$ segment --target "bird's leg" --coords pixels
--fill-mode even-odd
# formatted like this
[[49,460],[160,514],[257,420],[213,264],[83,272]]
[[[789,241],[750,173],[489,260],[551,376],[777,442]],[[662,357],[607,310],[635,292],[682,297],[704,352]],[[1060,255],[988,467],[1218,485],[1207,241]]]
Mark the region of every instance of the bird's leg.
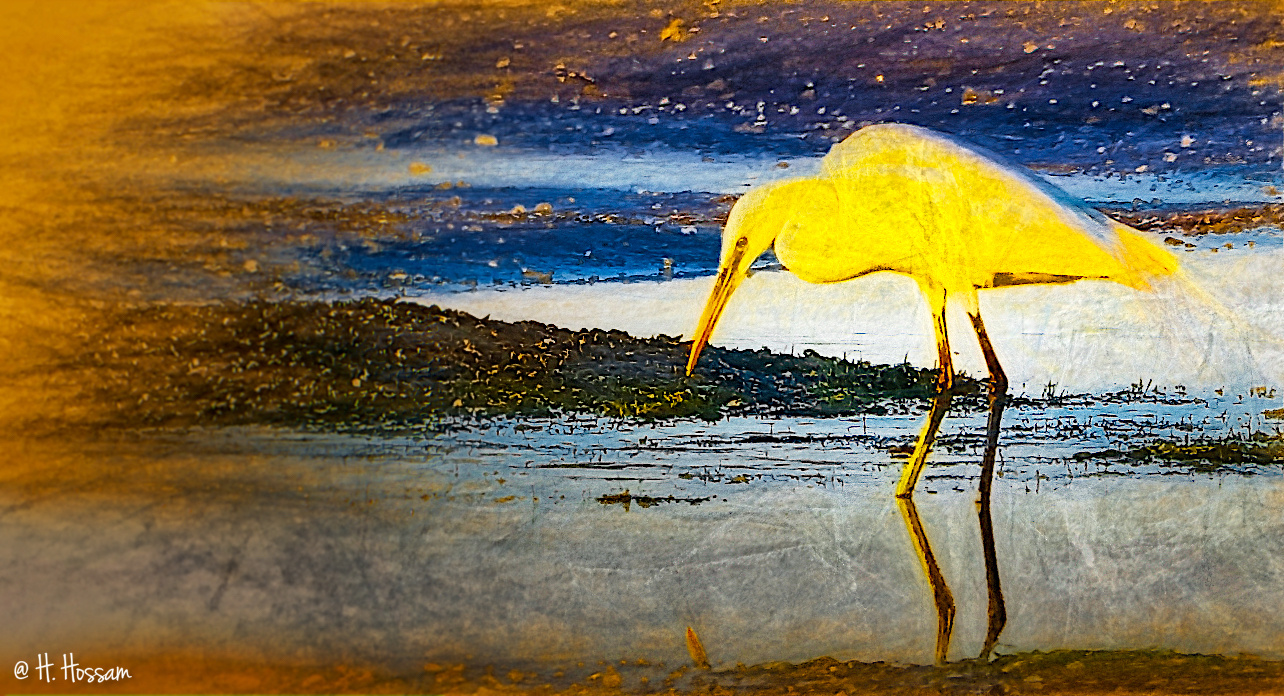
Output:
[[952,364],[945,322],[945,293],[942,289],[925,287],[924,292],[932,308],[935,335],[939,356],[940,371],[937,381],[937,389],[930,411],[921,431],[910,461],[905,465],[896,492],[897,502],[932,592],[938,615],[938,627],[935,656],[937,664],[943,664],[947,657],[955,612],[953,597],[935,559],[912,498],[913,489],[927,457],[942,419],[950,401],[953,376]]
[[947,657],[955,613],[955,606],[953,596],[935,559],[912,497],[897,497],[897,503],[900,510],[931,589],[938,616],[938,627],[935,650],[935,659],[937,664],[944,664]]
[[910,497],[933,444],[939,426],[950,403],[953,380],[953,372],[945,318],[945,293],[942,289],[926,293],[933,310],[934,328],[939,357],[940,371],[937,378],[936,393],[926,421],[923,426],[910,459],[903,469],[901,478],[896,489],[896,496],[901,499]]
[[979,659],[986,660],[991,653],[1006,623],[1006,612],[998,568],[990,506],[992,482],[1001,417],[1007,394],[1007,380],[990,342],[978,310],[969,314],[991,376],[989,397],[990,405],[987,426],[987,436],[983,459],[977,504],[988,592],[987,633]]

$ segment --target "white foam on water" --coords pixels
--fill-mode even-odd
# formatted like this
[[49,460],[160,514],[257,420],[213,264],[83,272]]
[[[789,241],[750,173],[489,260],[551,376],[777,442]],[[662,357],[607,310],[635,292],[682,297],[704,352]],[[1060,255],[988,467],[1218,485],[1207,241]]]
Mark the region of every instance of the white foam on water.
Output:
[[[368,192],[415,186],[421,187],[463,183],[474,187],[505,188],[598,189],[623,191],[741,193],[754,184],[816,174],[819,170],[819,158],[788,159],[736,156],[720,156],[707,162],[702,154],[668,149],[640,151],[613,149],[593,154],[572,154],[462,145],[458,149],[430,148],[401,150],[246,147],[228,151],[198,153],[184,161],[182,170],[165,174],[182,178],[215,178],[222,183],[252,184],[261,187],[295,186]],[[789,167],[775,166],[783,160]]]
[[1112,176],[1080,174],[1060,175],[1042,175],[1044,179],[1077,198],[1095,203],[1116,204],[1130,203],[1139,200],[1149,203],[1156,201],[1165,205],[1204,205],[1281,202],[1284,198],[1278,192],[1278,186],[1284,179],[1277,170],[1271,172],[1273,178],[1268,182],[1246,179],[1232,172],[1211,168],[1207,171],[1166,174],[1158,173],[1129,173]]
[[[1191,390],[1236,389],[1284,385],[1284,249],[1215,253],[1201,252],[1183,255],[1184,278],[1161,279],[1149,293],[1098,280],[1062,285],[1009,287],[981,292],[982,316],[1015,392],[1039,395],[1050,382],[1060,391],[1102,391],[1150,381],[1159,386],[1183,385]],[[912,279],[888,272],[833,285],[811,285],[786,272],[762,272],[747,279],[731,300],[713,336],[714,345],[798,353],[811,348],[822,354],[883,363],[909,362],[926,367],[936,363],[928,309]],[[713,282],[713,277],[665,282],[611,283],[430,293],[413,300],[509,321],[534,320],[569,328],[621,329],[637,336],[691,336]],[[951,306],[948,316],[956,369],[978,376],[987,373],[977,343],[963,310]]]
[[[440,147],[378,151],[372,148],[319,148],[241,147],[232,151],[206,152],[184,161],[181,170],[165,175],[217,177],[220,181],[250,183],[262,186],[298,186],[365,191],[464,182],[474,187],[515,188],[599,189],[624,191],[742,193],[753,185],[784,179],[812,176],[819,172],[821,156],[784,158],[756,155],[707,157],[698,153],[655,147],[644,150],[606,148],[590,154],[566,154],[510,148],[461,145],[455,148]],[[1264,175],[1271,181],[1246,180],[1243,171],[1212,167],[1202,172],[1160,173],[1129,173],[1111,176],[1083,174],[1043,175],[1044,179],[1077,198],[1098,203],[1130,203],[1138,199],[1172,205],[1284,202],[1284,175],[1274,170]]]

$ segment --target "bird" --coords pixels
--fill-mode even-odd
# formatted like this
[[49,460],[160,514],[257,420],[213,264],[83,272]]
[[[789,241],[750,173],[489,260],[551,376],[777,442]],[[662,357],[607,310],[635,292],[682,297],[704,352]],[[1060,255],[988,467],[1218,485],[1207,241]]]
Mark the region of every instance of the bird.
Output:
[[[981,319],[978,290],[1024,284],[1055,284],[1086,280],[1107,280],[1140,290],[1149,290],[1152,280],[1178,270],[1177,258],[1137,230],[1102,214],[1022,166],[945,133],[907,124],[887,123],[863,127],[832,147],[821,161],[819,175],[764,184],[749,190],[734,203],[723,230],[719,269],[692,340],[686,371],[690,376],[725,307],[759,256],[770,248],[786,270],[809,283],[839,283],[882,271],[907,275],[917,283],[931,311],[939,367],[934,400],[895,491],[898,498],[910,498],[947,408],[954,377],[945,313],[949,300],[960,304],[971,321],[990,375],[990,439],[996,439],[1007,379]],[[987,489],[993,462],[983,463],[982,485]]]
[[961,303],[975,333],[989,373],[989,415],[977,500],[989,598],[987,632],[980,658],[986,659],[1007,623],[989,508],[996,449],[1008,382],[981,317],[978,290],[1025,284],[1058,284],[1086,280],[1112,281],[1139,290],[1148,290],[1153,279],[1178,272],[1177,258],[1137,230],[1105,216],[1019,165],[949,135],[913,125],[888,123],[865,126],[834,146],[822,160],[819,175],[756,186],[735,202],[723,230],[719,269],[693,338],[685,373],[690,377],[726,306],[758,257],[770,248],[787,271],[810,283],[837,283],[880,272],[900,273],[915,280],[930,308],[938,356],[937,390],[908,462],[904,466],[895,491],[897,503],[932,592],[938,615],[936,662],[946,662],[955,613],[954,599],[935,559],[911,496],[950,401],[954,377],[946,320],[947,302]]

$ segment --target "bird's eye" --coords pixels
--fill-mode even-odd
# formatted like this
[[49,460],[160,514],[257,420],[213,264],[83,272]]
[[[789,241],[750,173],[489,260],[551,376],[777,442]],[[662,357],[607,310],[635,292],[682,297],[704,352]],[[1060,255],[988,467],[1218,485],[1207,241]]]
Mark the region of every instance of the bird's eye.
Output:
[[746,237],[741,237],[736,241],[735,246],[736,249],[744,249],[747,245],[748,241]]

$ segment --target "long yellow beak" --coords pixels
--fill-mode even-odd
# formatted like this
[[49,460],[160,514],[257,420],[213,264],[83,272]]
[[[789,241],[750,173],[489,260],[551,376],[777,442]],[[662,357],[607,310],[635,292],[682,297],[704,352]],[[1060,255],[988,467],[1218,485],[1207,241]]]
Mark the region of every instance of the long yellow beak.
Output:
[[702,350],[707,344],[717,322],[731,295],[744,278],[744,272],[739,270],[740,263],[744,253],[742,249],[736,249],[722,266],[713,289],[702,314],[691,349],[685,373],[691,375]]

